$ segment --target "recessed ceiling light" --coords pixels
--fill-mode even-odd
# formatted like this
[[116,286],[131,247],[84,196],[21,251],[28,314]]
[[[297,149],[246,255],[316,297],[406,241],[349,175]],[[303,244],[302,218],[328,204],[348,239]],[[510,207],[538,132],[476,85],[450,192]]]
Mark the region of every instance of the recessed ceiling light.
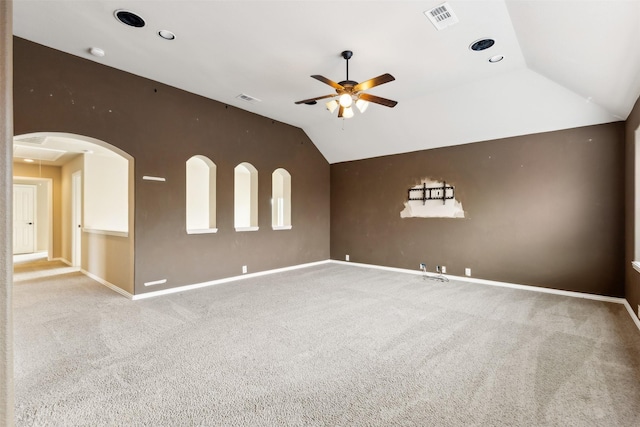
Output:
[[144,27],[145,23],[144,19],[138,15],[132,12],[127,10],[120,9],[116,10],[114,14],[117,20],[126,25],[138,28]]
[[32,159],[27,158],[25,159],[24,160],[24,161],[29,163],[33,163],[35,161]]
[[105,51],[102,49],[97,47],[91,47],[89,51],[93,56],[100,57],[104,57],[105,55]]
[[174,40],[176,37],[174,33],[170,31],[166,30],[160,30],[158,33],[159,36],[164,39],[169,40]]
[[501,61],[505,58],[504,57],[503,55],[496,55],[489,58],[489,62],[492,63],[496,63]]
[[474,42],[470,45],[470,49],[474,51],[480,51],[485,50],[491,47],[496,43],[493,39],[487,39],[489,38],[485,39],[481,39]]

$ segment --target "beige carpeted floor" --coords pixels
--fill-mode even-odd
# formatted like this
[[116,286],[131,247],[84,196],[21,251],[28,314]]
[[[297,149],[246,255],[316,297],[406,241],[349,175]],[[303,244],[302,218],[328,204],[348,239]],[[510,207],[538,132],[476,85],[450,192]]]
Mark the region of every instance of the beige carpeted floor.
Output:
[[640,426],[640,334],[623,305],[459,282],[437,283],[412,275],[333,264],[320,266],[145,300],[130,301],[76,272],[15,282],[14,289],[15,313],[16,406],[17,426],[77,426],[453,426]]

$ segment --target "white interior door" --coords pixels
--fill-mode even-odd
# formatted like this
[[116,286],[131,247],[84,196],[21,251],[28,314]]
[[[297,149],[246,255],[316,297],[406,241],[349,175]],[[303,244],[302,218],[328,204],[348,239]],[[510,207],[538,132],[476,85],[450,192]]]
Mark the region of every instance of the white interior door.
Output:
[[13,254],[34,253],[36,245],[35,219],[36,201],[36,187],[32,185],[15,184],[13,187]]
[[80,170],[72,174],[72,266],[81,266],[81,253],[82,231],[82,183]]

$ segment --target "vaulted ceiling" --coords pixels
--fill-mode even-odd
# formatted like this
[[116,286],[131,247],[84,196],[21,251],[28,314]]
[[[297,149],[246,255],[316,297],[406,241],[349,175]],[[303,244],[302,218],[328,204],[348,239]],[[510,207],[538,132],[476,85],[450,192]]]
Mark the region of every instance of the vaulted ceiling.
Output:
[[[302,128],[330,163],[623,120],[627,118],[640,91],[640,1],[602,0],[496,0],[450,1],[446,4],[459,21],[439,31],[424,14],[444,1],[269,1],[205,1],[172,0],[118,1],[14,0],[14,35],[103,64],[174,86],[254,113]],[[325,99],[314,105],[295,105],[294,101],[334,93],[331,87],[309,76],[318,74],[337,82],[346,79],[345,62],[340,53],[346,49],[355,52],[349,63],[349,79],[360,82],[387,72],[397,80],[372,88],[367,93],[399,101],[395,109],[373,104],[362,115],[357,111],[352,119],[340,119],[325,108]],[[147,24],[140,29],[124,25],[113,14],[121,8],[139,14]],[[472,42],[485,38],[496,40],[491,48],[478,52],[469,49]],[[158,37],[159,30],[169,30],[177,36],[171,41]],[[95,46],[106,53],[100,58],[88,53]],[[504,55],[502,62],[490,63],[489,57]],[[240,93],[258,99],[250,102],[237,97]]]

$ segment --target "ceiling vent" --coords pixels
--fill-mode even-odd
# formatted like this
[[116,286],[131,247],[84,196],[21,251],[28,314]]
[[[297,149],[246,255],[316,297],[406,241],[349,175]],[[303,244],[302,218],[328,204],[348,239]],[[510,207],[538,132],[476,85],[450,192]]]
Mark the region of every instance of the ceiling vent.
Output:
[[14,138],[14,142],[28,143],[32,144],[43,145],[47,138],[46,136],[33,136],[31,137],[18,137]]
[[424,12],[424,13],[438,30],[442,30],[449,26],[450,26],[459,22],[457,17],[449,4],[446,2],[432,9]]
[[261,101],[261,100],[246,94],[242,93],[235,97],[237,98],[247,102],[254,103],[262,102]]

